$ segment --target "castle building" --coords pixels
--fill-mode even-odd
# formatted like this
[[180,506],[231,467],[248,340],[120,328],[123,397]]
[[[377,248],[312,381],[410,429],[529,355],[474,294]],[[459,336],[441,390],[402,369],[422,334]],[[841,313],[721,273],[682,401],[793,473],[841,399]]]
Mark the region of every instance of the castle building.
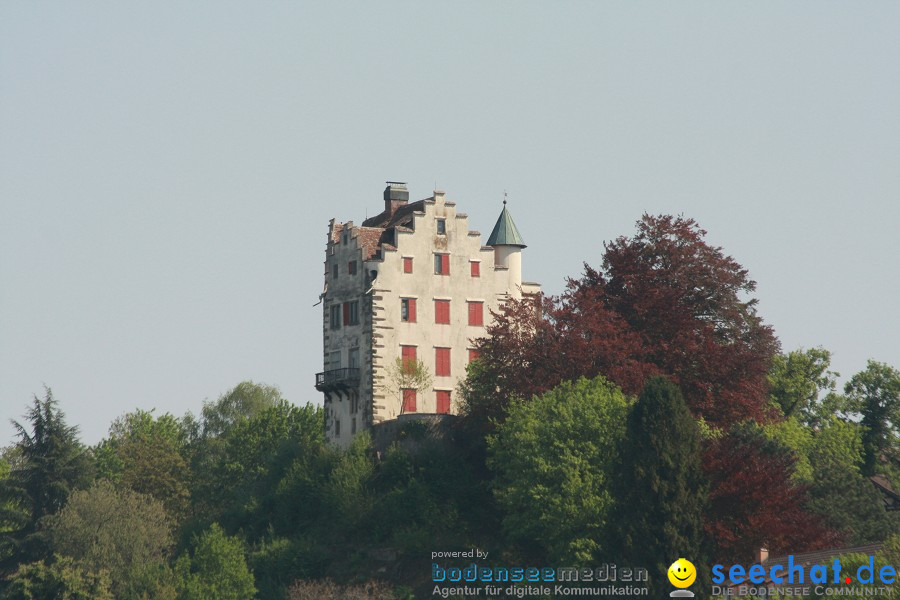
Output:
[[[484,335],[492,315],[507,298],[539,293],[539,284],[522,281],[522,251],[526,246],[505,205],[485,246],[480,233],[469,229],[468,219],[442,191],[435,191],[432,197],[410,203],[406,184],[390,181],[384,191],[384,211],[358,225],[330,220],[326,249],[323,304],[324,370],[316,375],[316,389],[324,393],[326,440],[345,448],[356,434],[374,425],[410,413],[440,414],[456,412],[456,385],[466,377],[466,365],[477,356],[472,341]],[[412,383],[406,373],[415,371]]]

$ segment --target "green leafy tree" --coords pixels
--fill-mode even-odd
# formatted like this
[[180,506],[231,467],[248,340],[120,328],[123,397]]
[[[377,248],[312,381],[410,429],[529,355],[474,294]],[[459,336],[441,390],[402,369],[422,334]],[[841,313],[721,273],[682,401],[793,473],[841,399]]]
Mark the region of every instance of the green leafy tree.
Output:
[[595,556],[605,551],[603,534],[612,500],[610,476],[617,459],[617,445],[624,432],[627,402],[620,389],[600,376],[590,380],[582,378],[575,382],[564,382],[552,390],[528,402],[519,402],[510,407],[506,420],[489,441],[489,466],[495,474],[494,492],[504,512],[503,528],[510,539],[537,550],[552,562],[577,565],[590,563]]
[[128,489],[118,489],[110,482],[101,479],[88,489],[74,492],[63,509],[46,520],[45,527],[55,551],[84,563],[91,572],[107,571],[110,575],[113,589],[118,599],[138,598],[148,590],[139,589],[143,574],[163,572],[172,545],[171,522],[161,503],[150,496],[137,493]]
[[163,503],[169,515],[178,521],[186,516],[189,506],[189,489],[190,469],[185,457],[188,432],[183,422],[167,413],[155,419],[151,411],[138,410],[118,419],[111,425],[109,437],[100,443],[95,453],[98,464],[98,476],[114,481],[134,491],[152,496]]
[[830,370],[831,353],[823,348],[815,348],[806,350],[798,350],[774,356],[768,377],[772,402],[778,406],[786,417],[795,417],[805,424],[814,425],[820,421],[821,412],[820,395],[834,393],[836,386],[836,378],[839,374]]
[[117,597],[112,593],[108,574],[104,571],[95,572],[90,570],[83,564],[72,558],[57,555],[46,562],[37,562],[21,565],[15,573],[9,578],[7,587],[0,595],[1,600],[113,600]]
[[[626,564],[641,565],[650,571],[650,596],[661,597],[668,585],[663,585],[667,568],[677,557],[686,557],[698,566],[707,563],[703,516],[707,503],[707,486],[701,464],[701,432],[687,407],[678,387],[664,378],[654,378],[649,381],[628,416],[626,434],[622,445],[620,466],[617,479],[617,504],[613,529],[621,546],[617,554]],[[694,588],[701,591],[707,588],[706,582],[700,581]],[[702,570],[697,576],[702,580],[707,574]]]
[[879,469],[879,463],[893,452],[900,423],[900,371],[884,363],[870,360],[865,370],[853,376],[844,388],[849,411],[860,415],[863,428],[862,444],[864,453],[862,473],[873,476]]
[[402,398],[404,390],[414,390],[419,396],[431,388],[433,379],[430,372],[424,362],[418,359],[413,360],[409,359],[397,358],[395,362],[389,365],[386,371],[383,388],[386,393],[393,397],[402,414],[405,408]]
[[209,529],[195,539],[192,553],[182,555],[178,560],[175,567],[178,592],[178,600],[244,600],[254,597],[256,590],[253,575],[246,563],[243,543],[239,538],[227,536],[219,525],[213,524]]
[[15,446],[18,459],[7,478],[0,480],[0,504],[12,505],[19,509],[6,513],[15,520],[10,526],[11,532],[3,535],[0,550],[0,556],[4,557],[0,572],[9,570],[17,564],[44,559],[49,553],[45,537],[38,527],[39,522],[47,516],[55,513],[63,507],[72,492],[88,485],[91,481],[93,465],[90,455],[79,441],[77,427],[67,425],[64,416],[48,387],[44,399],[34,398],[33,403],[26,414],[27,426],[13,421],[19,439]]
[[205,437],[214,437],[223,435],[232,427],[245,420],[250,419],[284,400],[279,388],[263,384],[257,384],[251,381],[243,381],[224,394],[215,403],[205,403],[202,409],[202,432]]
[[809,508],[822,516],[829,527],[843,533],[848,544],[857,545],[882,541],[895,530],[895,525],[885,509],[880,494],[861,472],[863,457],[860,427],[853,423],[847,423],[833,417],[813,436],[808,451],[808,460],[813,472],[813,477],[809,484]]

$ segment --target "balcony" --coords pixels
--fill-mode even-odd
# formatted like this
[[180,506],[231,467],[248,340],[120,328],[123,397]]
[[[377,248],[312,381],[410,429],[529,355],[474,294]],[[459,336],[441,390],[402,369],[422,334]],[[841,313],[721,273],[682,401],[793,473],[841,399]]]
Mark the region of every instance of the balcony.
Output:
[[340,368],[317,373],[315,386],[317,390],[322,392],[337,391],[345,391],[358,386],[360,379],[360,368]]

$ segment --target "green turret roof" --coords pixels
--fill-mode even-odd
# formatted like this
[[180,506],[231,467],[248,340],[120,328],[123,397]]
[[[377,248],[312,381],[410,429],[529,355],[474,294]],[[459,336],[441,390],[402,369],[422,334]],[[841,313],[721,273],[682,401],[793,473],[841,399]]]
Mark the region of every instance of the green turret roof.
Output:
[[506,203],[504,200],[504,207],[487,241],[487,246],[499,246],[504,245],[525,248],[526,245],[513,220],[509,212],[506,207]]

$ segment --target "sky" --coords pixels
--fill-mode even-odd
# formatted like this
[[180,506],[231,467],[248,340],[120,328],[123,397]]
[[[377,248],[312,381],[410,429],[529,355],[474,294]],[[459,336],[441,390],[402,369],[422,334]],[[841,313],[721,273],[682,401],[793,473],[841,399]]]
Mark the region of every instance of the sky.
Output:
[[33,396],[49,386],[86,444],[100,441],[114,418],[137,408],[194,414],[244,379],[275,385],[295,404],[323,401],[312,385],[321,366],[323,265],[328,220],[360,222],[382,210],[384,181],[407,181],[413,200],[443,189],[487,239],[507,192],[510,210],[526,242],[523,275],[555,294],[585,263],[599,265],[605,241],[631,233],[643,212],[691,216],[758,281],[759,314],[774,328],[785,350],[825,346],[844,381],[871,358],[900,367],[900,13],[897,2],[445,2],[51,2],[8,0],[0,4],[0,447],[15,442],[10,419],[21,420]]

